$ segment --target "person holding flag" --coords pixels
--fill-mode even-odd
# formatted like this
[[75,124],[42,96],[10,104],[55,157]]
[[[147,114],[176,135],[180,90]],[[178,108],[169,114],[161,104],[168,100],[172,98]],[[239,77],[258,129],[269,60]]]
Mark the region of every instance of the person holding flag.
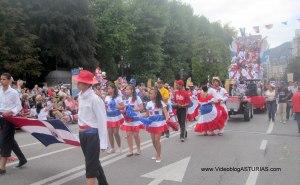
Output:
[[1,76],[1,83],[2,87],[0,89],[0,124],[1,130],[0,136],[2,141],[1,146],[0,174],[6,174],[6,166],[8,159],[11,155],[12,150],[16,154],[19,160],[19,164],[15,167],[21,167],[27,163],[26,159],[14,137],[15,131],[15,126],[11,123],[5,120],[4,117],[8,117],[15,116],[22,110],[21,101],[18,93],[16,90],[12,89],[10,85],[12,80],[12,76],[8,73],[3,73]]
[[100,138],[107,137],[107,125],[105,105],[103,101],[100,97],[96,95],[92,88],[92,85],[98,83],[93,74],[89,71],[85,70],[81,70],[78,76],[74,76],[74,80],[77,81],[77,86],[80,91],[78,99],[79,107],[78,114],[79,136],[80,141],[82,150],[85,158],[86,172],[86,185],[96,185],[96,177],[99,185],[108,185],[103,169],[99,160],[100,150]]

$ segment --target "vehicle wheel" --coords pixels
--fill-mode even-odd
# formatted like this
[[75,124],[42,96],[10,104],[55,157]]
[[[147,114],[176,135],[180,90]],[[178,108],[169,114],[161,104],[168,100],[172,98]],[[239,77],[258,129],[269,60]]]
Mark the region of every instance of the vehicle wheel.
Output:
[[250,121],[251,117],[251,109],[249,105],[247,103],[244,108],[244,121]]

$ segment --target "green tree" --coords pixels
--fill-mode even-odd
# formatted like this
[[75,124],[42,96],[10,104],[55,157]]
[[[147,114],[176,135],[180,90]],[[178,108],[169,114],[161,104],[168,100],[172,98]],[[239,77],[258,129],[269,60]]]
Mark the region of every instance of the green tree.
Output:
[[167,0],[133,0],[131,3],[132,18],[135,29],[131,37],[131,45],[129,55],[129,60],[131,64],[131,69],[136,77],[139,81],[145,81],[149,78],[155,79],[162,71],[163,61],[163,56],[162,39],[166,28],[167,22]]
[[172,1],[168,3],[168,23],[163,39],[163,44],[162,44],[164,52],[165,59],[164,64],[162,68],[163,73],[160,76],[168,81],[172,81],[177,76],[178,76],[181,70],[185,71],[189,76],[191,73],[191,60],[193,51],[191,46],[192,44],[192,39],[193,39],[191,30],[193,17],[193,11],[191,7],[187,5],[181,3],[177,1]]
[[100,63],[101,68],[106,71],[111,79],[115,79],[118,74],[118,67],[120,74],[122,70],[121,68],[125,65],[121,63],[123,62],[125,63],[128,56],[128,52],[130,45],[130,37],[134,29],[134,27],[130,19],[129,5],[122,0],[90,0],[90,8],[91,16],[95,24],[96,28],[97,43],[96,48],[96,57]]
[[32,0],[28,0],[28,4],[32,3],[28,8],[31,13],[31,19],[33,26],[33,30],[39,35],[39,43],[41,50],[40,56],[43,63],[47,70],[53,70],[57,68],[62,68],[69,69],[73,67],[81,67],[93,69],[98,63],[95,57],[95,28],[89,16],[88,0],[46,0],[40,1]]
[[38,54],[40,50],[37,43],[38,36],[31,33],[28,26],[30,22],[30,18],[24,6],[26,2],[23,0],[2,0],[0,3],[0,66],[1,70],[10,72],[16,77],[24,78],[40,76],[42,67],[39,58]]

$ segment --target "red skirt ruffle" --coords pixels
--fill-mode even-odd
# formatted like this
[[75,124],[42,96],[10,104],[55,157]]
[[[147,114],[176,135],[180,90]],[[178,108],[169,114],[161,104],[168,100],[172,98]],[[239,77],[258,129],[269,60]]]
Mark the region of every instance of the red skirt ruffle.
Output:
[[168,125],[166,124],[163,125],[158,127],[152,127],[150,126],[146,127],[146,131],[147,131],[152,134],[160,134],[166,132],[168,129]]
[[107,128],[114,128],[119,127],[123,124],[125,120],[123,119],[120,120],[115,122],[109,121],[107,121]]
[[186,119],[191,122],[194,121],[197,116],[199,116],[199,106],[197,106],[197,107],[193,113],[191,114],[187,114],[187,115]]
[[218,132],[222,131],[226,124],[228,118],[228,114],[224,107],[219,104],[216,104],[217,111],[218,111],[216,119],[215,119],[212,121],[205,123],[199,123],[195,125],[194,130],[196,132],[200,134],[208,134],[208,135],[220,133]]
[[172,130],[177,131],[179,130],[179,123],[178,122],[174,122],[169,119],[167,122],[167,126],[172,128]]
[[128,132],[138,132],[141,130],[139,129],[144,129],[144,126],[143,125],[131,126],[122,124],[120,127],[121,130]]

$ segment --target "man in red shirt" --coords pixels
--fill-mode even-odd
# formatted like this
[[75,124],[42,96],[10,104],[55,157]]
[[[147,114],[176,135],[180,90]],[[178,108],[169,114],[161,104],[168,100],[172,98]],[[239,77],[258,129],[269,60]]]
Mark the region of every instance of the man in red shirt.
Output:
[[186,124],[185,126],[186,118],[187,108],[191,101],[190,98],[188,91],[187,92],[184,88],[184,84],[183,80],[177,80],[176,83],[176,89],[174,96],[173,106],[176,107],[178,120],[180,127],[181,132],[180,135],[180,139],[183,143],[184,142],[186,137],[187,137]]
[[293,112],[295,113],[295,117],[298,125],[298,132],[300,135],[300,87],[298,87],[298,91],[295,93],[294,94],[292,98],[292,100]]

